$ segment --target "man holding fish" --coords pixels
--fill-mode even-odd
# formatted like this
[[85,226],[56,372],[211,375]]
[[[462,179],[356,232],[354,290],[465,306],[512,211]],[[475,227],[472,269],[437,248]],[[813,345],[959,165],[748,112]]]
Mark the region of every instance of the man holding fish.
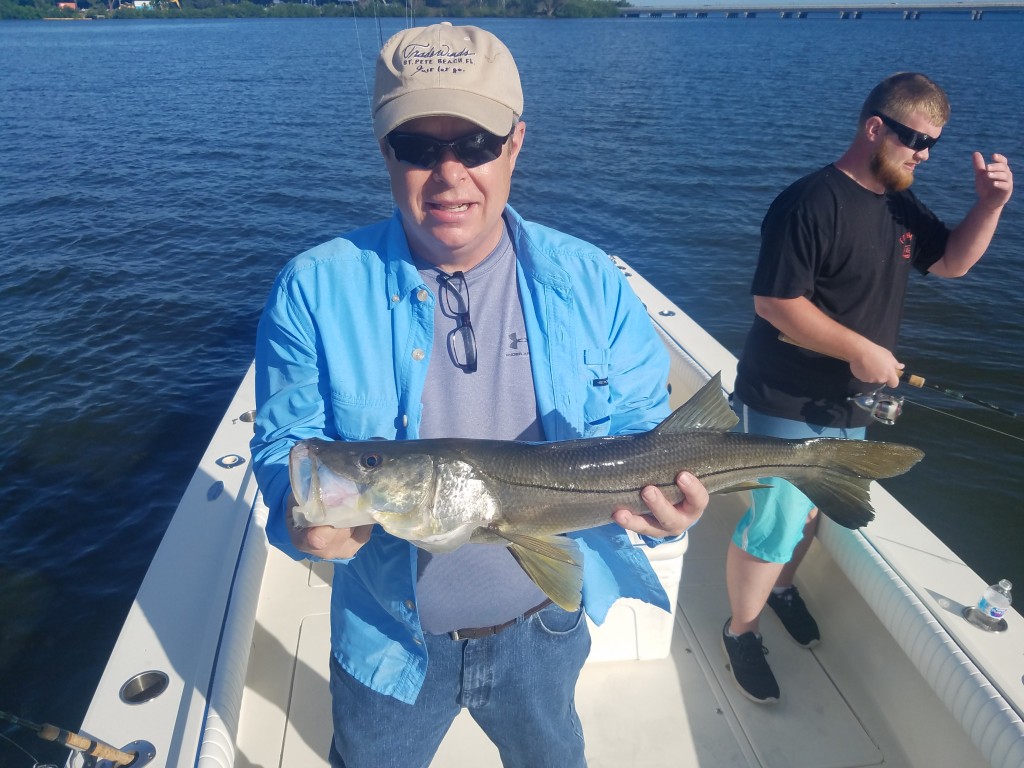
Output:
[[[426,440],[444,438],[558,441],[649,431],[668,415],[668,357],[643,307],[607,256],[591,244],[524,220],[507,204],[512,174],[524,140],[523,97],[517,68],[506,46],[485,30],[442,24],[405,30],[388,40],[378,58],[372,123],[398,208],[392,218],[323,244],[294,259],[278,276],[260,323],[256,350],[258,411],[252,447],[257,476],[271,515],[267,530],[272,542],[293,557],[333,561],[331,684],[335,729],[330,755],[331,766],[417,768],[429,764],[453,718],[465,706],[497,746],[505,766],[568,768],[585,765],[583,735],[573,702],[575,683],[590,646],[584,611],[599,623],[615,599],[625,595],[669,607],[646,557],[629,542],[627,529],[641,535],[648,546],[681,535],[701,516],[709,497],[695,475],[681,471],[667,486],[638,489],[643,502],[607,510],[607,524],[559,537],[582,562],[582,606],[567,611],[540,588],[545,574],[526,575],[527,560],[546,544],[527,539],[518,558],[505,540],[427,549],[392,535],[365,515],[344,527],[316,524],[297,501],[315,480],[300,470],[289,483],[289,452],[300,441]],[[317,492],[355,510],[364,504],[345,483]],[[376,468],[385,453],[367,449],[356,458],[366,471]],[[471,498],[473,479],[456,483],[449,499]],[[427,487],[427,477],[414,474],[404,493]]]

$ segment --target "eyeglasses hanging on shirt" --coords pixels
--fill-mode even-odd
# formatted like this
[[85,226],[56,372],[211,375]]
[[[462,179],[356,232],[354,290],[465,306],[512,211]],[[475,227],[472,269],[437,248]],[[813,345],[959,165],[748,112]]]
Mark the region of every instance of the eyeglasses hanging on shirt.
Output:
[[439,273],[438,278],[441,288],[441,296],[446,312],[456,320],[457,325],[447,336],[448,350],[454,364],[468,374],[477,371],[477,347],[474,329],[471,323],[468,285],[463,271],[459,270],[450,275]]

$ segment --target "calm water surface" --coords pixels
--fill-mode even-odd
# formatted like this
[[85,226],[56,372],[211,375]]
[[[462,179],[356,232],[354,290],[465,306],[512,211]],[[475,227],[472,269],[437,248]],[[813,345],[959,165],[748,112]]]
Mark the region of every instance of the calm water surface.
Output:
[[[0,708],[33,720],[77,727],[127,609],[197,460],[250,359],[256,321],[273,276],[289,257],[335,234],[390,214],[390,195],[367,116],[373,57],[380,43],[400,22],[329,20],[0,23],[0,339]],[[626,258],[735,352],[752,317],[748,289],[763,211],[785,184],[840,155],[852,135],[860,102],[876,81],[897,70],[925,70],[948,90],[954,115],[914,188],[943,219],[956,223],[973,201],[971,150],[1024,158],[1024,48],[1024,18],[993,14],[975,23],[962,14],[904,23],[895,17],[725,20],[482,21],[508,43],[520,65],[526,96],[527,140],[514,183],[513,204],[526,216],[585,237]],[[1024,464],[1021,422],[916,390],[898,426],[875,429],[873,437],[911,442],[927,451],[926,463],[888,486],[985,579],[1011,578],[1024,588]],[[1024,218],[1018,193],[983,264],[962,281],[913,281],[900,353],[910,369],[992,402],[1024,411],[1023,322]],[[64,754],[26,735],[2,729],[42,760],[61,761]],[[0,738],[0,766],[30,766],[26,756]]]

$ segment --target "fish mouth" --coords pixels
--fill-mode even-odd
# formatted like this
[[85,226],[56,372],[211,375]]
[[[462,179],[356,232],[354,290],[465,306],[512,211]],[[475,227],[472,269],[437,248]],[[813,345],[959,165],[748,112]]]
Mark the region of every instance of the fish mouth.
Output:
[[318,460],[315,449],[302,441],[293,445],[289,465],[289,472],[292,491],[297,503],[292,512],[295,525],[300,528],[325,525],[337,528],[347,528],[374,522],[361,499],[366,487],[334,472]]

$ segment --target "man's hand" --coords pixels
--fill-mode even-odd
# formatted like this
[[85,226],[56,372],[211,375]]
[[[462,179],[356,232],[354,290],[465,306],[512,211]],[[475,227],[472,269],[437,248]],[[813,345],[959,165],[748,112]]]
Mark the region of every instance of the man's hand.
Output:
[[334,528],[330,526],[317,526],[305,528],[296,527],[294,523],[293,509],[297,504],[293,496],[286,506],[286,524],[292,544],[302,552],[324,559],[347,559],[353,557],[360,548],[369,540],[373,525],[371,524],[349,528]]
[[980,202],[990,210],[995,210],[1003,207],[1009,200],[1012,194],[1013,186],[1013,178],[1006,156],[996,153],[991,156],[991,162],[986,164],[983,155],[979,152],[973,152],[976,190]]
[[865,338],[858,348],[858,355],[849,360],[852,375],[860,381],[868,383],[883,384],[895,389],[899,385],[900,377],[905,365],[896,359],[892,352],[885,348],[870,341]]
[[620,509],[613,512],[612,519],[625,529],[654,538],[668,538],[675,537],[683,533],[700,519],[709,501],[709,494],[699,479],[691,473],[683,471],[676,476],[676,485],[683,494],[683,499],[674,506],[656,486],[648,486],[643,489],[641,495],[651,514],[636,514],[626,509]]

